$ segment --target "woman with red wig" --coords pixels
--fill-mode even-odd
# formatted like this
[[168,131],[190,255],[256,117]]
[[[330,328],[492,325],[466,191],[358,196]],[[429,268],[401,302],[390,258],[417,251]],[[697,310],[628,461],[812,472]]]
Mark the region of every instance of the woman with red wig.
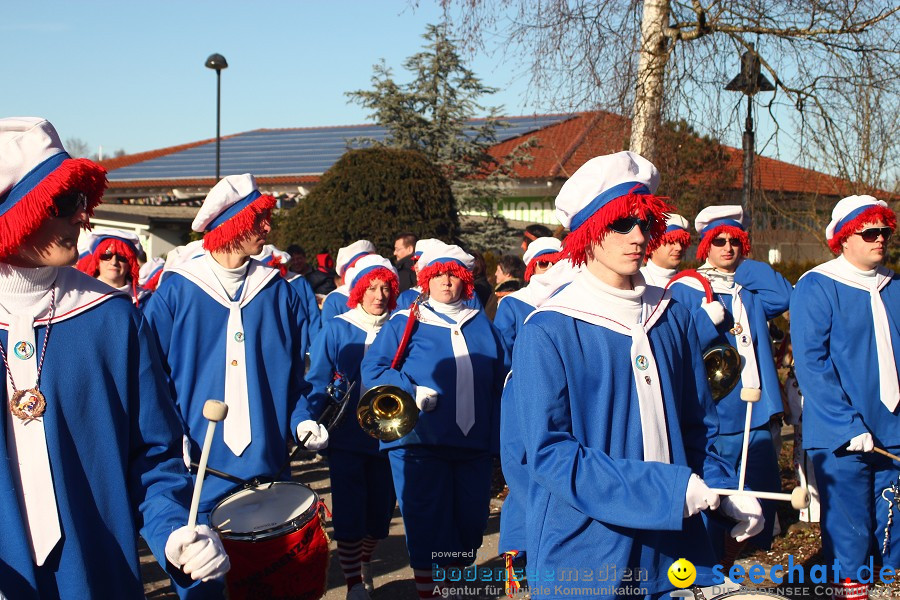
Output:
[[[437,241],[427,247],[418,262],[417,276],[420,287],[428,292],[426,299],[411,311],[398,310],[379,333],[362,363],[363,386],[394,385],[408,392],[421,412],[414,430],[397,441],[380,443],[390,458],[394,484],[405,526],[407,546],[420,598],[434,597],[436,584],[432,576],[432,567],[465,566],[473,563],[487,523],[490,495],[492,455],[498,451],[500,393],[509,366],[498,334],[483,312],[466,306],[463,302],[473,294],[472,257],[458,247]],[[416,319],[397,367],[391,368],[410,318]]]
[[134,304],[139,306],[149,295],[148,291],[139,286],[140,270],[138,255],[141,251],[140,240],[134,233],[114,229],[95,232],[89,235],[88,253],[77,265],[82,271],[114,288],[126,293],[131,297]]
[[[363,391],[359,364],[394,308],[399,293],[397,272],[388,260],[372,253],[359,259],[345,274],[349,295],[347,303],[350,310],[334,317],[326,323],[311,349],[312,362],[306,379],[314,388],[308,399],[300,429],[313,433],[305,446],[312,451],[327,448],[331,484],[334,536],[348,589],[347,600],[366,600],[374,589],[370,561],[377,542],[387,537],[396,499],[393,486],[389,460],[379,450],[379,441],[365,433],[353,416]],[[347,412],[348,416],[329,434],[315,421],[333,400],[328,393],[329,385],[342,392],[355,382]]]

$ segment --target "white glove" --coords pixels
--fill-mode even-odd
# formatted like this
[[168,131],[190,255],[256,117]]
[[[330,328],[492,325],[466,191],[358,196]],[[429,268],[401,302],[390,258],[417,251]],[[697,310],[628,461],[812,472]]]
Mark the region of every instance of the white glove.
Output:
[[230,562],[218,535],[206,525],[199,525],[194,529],[190,529],[186,526],[181,527],[170,534],[165,546],[165,557],[174,565],[190,576],[194,580],[201,580],[206,581],[223,577],[230,568]]
[[438,401],[438,395],[437,391],[425,386],[416,386],[415,402],[420,411],[429,412],[435,409]]
[[874,448],[874,442],[871,433],[868,432],[860,434],[852,438],[848,443],[847,450],[853,452],[872,452]]
[[[316,451],[326,448],[328,444],[329,435],[327,430],[324,425],[320,424],[313,420],[306,420],[299,423],[297,427],[297,432],[298,440],[307,450]],[[309,438],[304,441],[309,433]]]
[[711,302],[706,302],[705,299],[701,303],[701,307],[705,312],[715,326],[718,326],[722,324],[725,318],[725,310],[723,304],[715,299]]
[[708,508],[715,510],[719,505],[719,496],[708,487],[702,479],[696,474],[692,473],[689,479],[685,495],[685,501],[683,515],[686,518],[698,514],[699,512]]
[[755,497],[743,495],[722,496],[720,508],[725,514],[738,521],[729,534],[739,542],[746,540],[762,531],[765,523],[760,503]]

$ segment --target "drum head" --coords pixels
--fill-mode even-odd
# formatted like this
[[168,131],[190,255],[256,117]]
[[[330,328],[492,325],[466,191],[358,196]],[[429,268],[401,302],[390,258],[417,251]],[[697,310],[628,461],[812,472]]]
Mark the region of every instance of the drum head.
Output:
[[314,508],[318,498],[315,492],[305,485],[294,482],[277,482],[263,484],[243,489],[230,495],[221,501],[210,514],[210,522],[213,528],[228,536],[250,536],[257,534],[269,533],[286,528],[295,528],[290,524]]

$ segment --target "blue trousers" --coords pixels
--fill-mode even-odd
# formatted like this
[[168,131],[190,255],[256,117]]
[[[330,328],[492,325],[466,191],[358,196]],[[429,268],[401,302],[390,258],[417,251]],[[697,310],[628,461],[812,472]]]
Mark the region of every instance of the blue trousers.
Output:
[[391,449],[389,454],[395,489],[404,523],[410,564],[413,569],[430,569],[435,564],[439,566],[454,565],[466,566],[474,562],[476,551],[481,545],[489,514],[492,458],[489,452],[439,446],[408,446]]
[[336,449],[329,449],[328,456],[332,496],[332,521],[335,539],[339,541],[356,541],[368,536],[378,540],[387,537],[396,499],[389,460],[384,455],[363,453]]

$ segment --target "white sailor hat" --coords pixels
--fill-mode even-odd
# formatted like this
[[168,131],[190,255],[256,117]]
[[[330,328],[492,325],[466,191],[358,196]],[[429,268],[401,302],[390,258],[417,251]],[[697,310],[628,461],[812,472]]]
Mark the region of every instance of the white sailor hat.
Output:
[[689,231],[689,221],[679,214],[671,213],[666,221],[666,233],[680,230]]
[[896,226],[896,215],[886,202],[867,195],[854,195],[842,199],[834,207],[831,220],[825,230],[827,243],[835,254],[841,253],[841,247],[844,240],[858,229],[867,223],[871,223],[880,220],[893,230]]
[[447,244],[436,239],[433,244],[428,245],[419,260],[418,266],[419,270],[435,265],[443,263],[455,263],[468,270],[472,269],[474,265],[474,257],[462,250],[459,246]]
[[335,268],[338,276],[343,277],[348,267],[363,256],[376,253],[376,248],[372,242],[367,240],[358,240],[347,246],[339,249],[335,263]]
[[561,241],[554,237],[542,237],[536,239],[530,243],[523,257],[526,266],[530,265],[533,260],[541,256],[557,253],[562,249],[562,245]]
[[258,214],[271,210],[274,206],[276,201],[274,197],[260,193],[254,177],[250,174],[227,176],[214,185],[206,197],[191,226],[193,231],[205,233],[203,243],[204,248],[211,251],[220,249],[251,231]]
[[698,213],[695,219],[695,230],[703,237],[714,229],[721,226],[726,226],[735,227],[741,230],[745,230],[743,210],[740,205],[721,205],[717,206],[710,206],[703,209]]
[[396,269],[388,259],[376,254],[369,254],[362,257],[352,266],[347,269],[345,279],[351,291],[362,281],[365,279],[365,276],[379,269],[385,269],[391,273],[397,279],[397,273]]

